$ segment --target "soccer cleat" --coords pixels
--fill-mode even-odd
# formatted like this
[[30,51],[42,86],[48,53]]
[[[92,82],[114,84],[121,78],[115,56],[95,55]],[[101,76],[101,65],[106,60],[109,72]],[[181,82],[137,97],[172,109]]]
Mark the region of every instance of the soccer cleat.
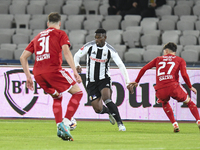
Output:
[[64,141],[65,139],[63,132],[58,129],[57,130],[57,136],[63,139]]
[[58,128],[57,131],[57,136],[61,138],[62,138],[62,130],[61,132]]
[[117,127],[119,127],[119,131],[126,131],[126,127],[122,124],[121,124]]
[[196,122],[199,128],[200,131],[200,120],[199,120]]
[[57,136],[62,139],[67,141],[71,141],[70,138],[67,137],[67,139],[64,134],[61,130],[57,129]]
[[64,140],[73,141],[73,138],[71,134],[70,133],[70,127],[67,126],[66,127],[62,121],[58,126],[57,136],[63,139]]
[[115,119],[112,114],[109,113],[109,120],[112,125],[114,125],[116,121],[115,120]]
[[174,132],[179,132],[180,130],[177,122],[175,122],[174,124],[173,122]]

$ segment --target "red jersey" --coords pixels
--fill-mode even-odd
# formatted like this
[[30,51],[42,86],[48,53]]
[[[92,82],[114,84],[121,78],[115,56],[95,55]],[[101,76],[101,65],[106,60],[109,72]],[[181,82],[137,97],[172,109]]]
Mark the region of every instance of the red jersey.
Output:
[[49,28],[39,33],[29,44],[26,48],[25,50],[35,54],[35,62],[33,70],[34,75],[42,74],[45,73],[54,72],[58,71],[62,69],[61,64],[62,66],[62,46],[66,44],[70,46],[70,43],[67,35],[64,31],[53,28]]
[[155,90],[172,85],[176,83],[179,83],[179,69],[185,82],[190,89],[192,86],[190,82],[189,77],[186,70],[186,63],[183,58],[173,55],[169,54],[161,56],[160,56],[154,59],[143,67],[140,71],[135,81],[136,82],[138,83],[140,79],[146,71],[146,70],[156,67],[156,83]]

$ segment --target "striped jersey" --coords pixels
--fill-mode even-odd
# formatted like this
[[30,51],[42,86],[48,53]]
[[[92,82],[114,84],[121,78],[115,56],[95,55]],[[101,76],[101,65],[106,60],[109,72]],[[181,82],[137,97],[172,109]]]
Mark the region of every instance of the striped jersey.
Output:
[[[81,48],[78,51],[74,56],[75,66],[80,66],[79,62],[81,57],[87,54],[87,61],[86,70],[87,70],[86,74],[86,78],[89,82],[93,82],[107,78],[111,77],[110,76],[110,72],[109,70],[110,64],[110,59],[112,58],[114,62],[115,62],[117,66],[123,63],[118,54],[116,50],[110,45],[106,42],[105,41],[105,45],[102,47],[97,47],[95,40],[87,43]],[[123,64],[124,67],[123,70],[125,67]]]

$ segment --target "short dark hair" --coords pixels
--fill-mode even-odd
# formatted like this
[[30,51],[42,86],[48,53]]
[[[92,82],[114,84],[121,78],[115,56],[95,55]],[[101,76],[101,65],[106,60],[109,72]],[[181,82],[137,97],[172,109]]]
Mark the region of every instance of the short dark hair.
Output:
[[106,30],[101,28],[99,30],[98,28],[95,32],[95,33],[99,33],[106,34]]
[[55,12],[51,12],[48,16],[48,22],[56,23],[60,21],[61,21],[61,17],[59,13]]
[[177,45],[174,43],[170,42],[168,43],[164,46],[163,50],[168,49],[169,49],[174,52],[178,51],[177,50]]

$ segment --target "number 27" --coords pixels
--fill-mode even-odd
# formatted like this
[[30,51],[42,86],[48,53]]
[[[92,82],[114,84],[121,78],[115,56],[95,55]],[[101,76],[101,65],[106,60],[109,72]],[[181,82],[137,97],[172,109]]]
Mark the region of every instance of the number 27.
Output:
[[175,65],[175,62],[166,62],[168,63],[164,62],[159,62],[159,65],[161,65],[158,69],[158,73],[157,71],[158,75],[158,76],[163,75],[165,75],[165,72],[161,72],[160,70],[166,67],[167,64],[171,65],[167,72],[167,74],[170,74],[172,70]]

